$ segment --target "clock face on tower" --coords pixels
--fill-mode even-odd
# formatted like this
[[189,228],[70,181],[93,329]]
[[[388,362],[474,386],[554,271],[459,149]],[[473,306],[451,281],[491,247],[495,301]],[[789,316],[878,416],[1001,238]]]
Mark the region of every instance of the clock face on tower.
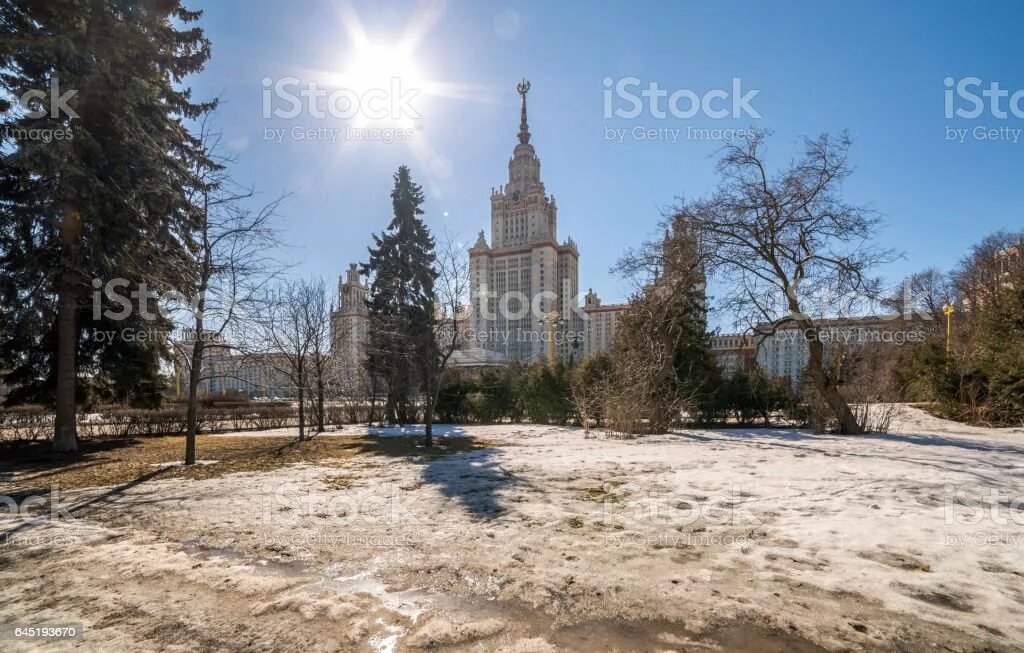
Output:
[[518,190],[513,192],[512,197],[511,196],[513,203],[519,204],[518,203],[520,202],[521,196],[520,192]]

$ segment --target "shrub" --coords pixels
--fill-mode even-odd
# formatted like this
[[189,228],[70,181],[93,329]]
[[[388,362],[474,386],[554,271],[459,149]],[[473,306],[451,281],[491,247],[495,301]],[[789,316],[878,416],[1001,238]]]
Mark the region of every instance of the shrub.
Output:
[[[184,434],[187,429],[187,407],[181,403],[158,409],[143,409],[114,406],[102,406],[92,412],[80,414],[77,429],[80,438],[125,438]],[[297,424],[297,409],[287,402],[262,402],[224,407],[212,407],[200,406],[197,417],[197,433],[275,429]],[[48,439],[52,436],[53,413],[50,408],[39,406],[0,407],[0,443],[20,443]]]
[[31,405],[0,408],[0,442],[7,444],[17,444],[47,439],[52,435],[53,425],[53,415],[51,411],[43,406]]

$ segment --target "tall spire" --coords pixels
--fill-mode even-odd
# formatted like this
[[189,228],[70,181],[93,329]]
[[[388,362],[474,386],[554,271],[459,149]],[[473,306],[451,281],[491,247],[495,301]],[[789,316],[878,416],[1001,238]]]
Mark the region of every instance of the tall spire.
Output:
[[528,130],[527,120],[526,95],[530,88],[530,82],[524,79],[518,84],[517,89],[521,97],[521,122],[518,136],[520,144],[528,144],[530,139],[530,134]]

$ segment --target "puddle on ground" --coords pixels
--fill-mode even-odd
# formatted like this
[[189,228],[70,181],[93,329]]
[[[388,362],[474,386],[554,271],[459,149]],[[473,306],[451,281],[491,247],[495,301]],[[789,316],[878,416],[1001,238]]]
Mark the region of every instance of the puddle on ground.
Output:
[[219,547],[204,545],[197,540],[185,540],[180,543],[185,553],[203,559],[218,558],[232,560],[236,560],[262,568],[279,576],[294,577],[309,577],[314,578],[320,575],[310,566],[304,563],[296,561],[288,561],[277,559],[254,556],[238,550],[225,547]]
[[[683,624],[666,620],[647,620],[637,621],[615,620],[586,621],[568,625],[556,625],[553,616],[527,605],[495,600],[440,597],[437,608],[443,613],[460,620],[501,619],[509,624],[507,632],[514,632],[517,637],[542,637],[561,651],[576,653],[613,653],[682,650],[718,651],[733,653],[825,653],[825,649],[801,637],[756,626],[746,622],[738,622],[719,627],[699,635],[687,630]],[[467,646],[456,650],[492,650]]]
[[[600,653],[669,650],[681,646],[686,650],[704,650],[734,653],[821,653],[827,650],[797,635],[767,629],[745,622],[729,624],[699,635],[686,630],[683,624],[664,620],[634,621],[585,621],[570,625],[556,625],[554,618],[543,611],[524,604],[506,601],[447,596],[416,587],[393,593],[370,569],[348,576],[336,573],[337,567],[330,567],[322,572],[306,563],[257,557],[229,548],[205,546],[193,539],[181,543],[186,553],[203,558],[223,558],[247,562],[272,574],[295,578],[307,578],[310,582],[292,589],[288,592],[310,592],[329,587],[342,595],[364,593],[374,596],[386,607],[408,618],[415,624],[424,613],[435,612],[457,622],[500,619],[509,625],[497,638],[453,647],[446,650],[479,652],[500,649],[495,640],[507,641],[508,637],[542,637],[562,651],[573,653]],[[380,623],[383,632],[367,642],[373,651],[382,652],[402,651],[401,640],[408,633],[403,628],[390,624]]]

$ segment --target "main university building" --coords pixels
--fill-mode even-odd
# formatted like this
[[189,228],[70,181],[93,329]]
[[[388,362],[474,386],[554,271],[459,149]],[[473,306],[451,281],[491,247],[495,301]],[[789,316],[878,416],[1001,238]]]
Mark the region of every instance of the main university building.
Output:
[[501,188],[491,190],[491,246],[486,243],[483,230],[469,252],[471,309],[468,334],[478,340],[471,347],[498,352],[508,359],[528,361],[550,356],[552,348],[558,357],[569,357],[576,353],[582,356],[585,338],[584,321],[577,308],[579,252],[571,237],[561,244],[557,240],[557,207],[554,195],[548,195],[540,176],[540,161],[530,140],[526,103],[529,82],[517,86],[521,97],[521,112],[518,142],[508,163],[508,182]]
[[[524,362],[554,359],[576,360],[607,348],[611,343],[618,317],[625,305],[603,306],[594,292],[587,293],[583,307],[579,307],[579,250],[571,237],[560,243],[557,234],[558,209],[554,195],[549,195],[540,177],[540,161],[532,144],[527,119],[526,95],[531,87],[526,80],[518,85],[521,105],[518,139],[508,163],[508,182],[491,192],[490,245],[482,230],[469,252],[470,294],[471,305],[462,348],[454,360],[459,366],[474,367],[503,364],[514,360]],[[343,379],[356,379],[367,332],[368,317],[363,302],[367,289],[351,265],[346,278],[339,281],[338,308],[332,319],[336,352],[341,352]]]

